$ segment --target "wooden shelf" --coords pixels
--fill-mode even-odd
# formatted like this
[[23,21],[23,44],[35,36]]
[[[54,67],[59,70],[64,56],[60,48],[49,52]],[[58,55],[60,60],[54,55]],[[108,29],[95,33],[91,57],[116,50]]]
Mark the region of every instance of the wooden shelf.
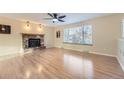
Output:
[[28,33],[20,33],[23,35],[35,35],[44,36],[44,34],[40,34]]

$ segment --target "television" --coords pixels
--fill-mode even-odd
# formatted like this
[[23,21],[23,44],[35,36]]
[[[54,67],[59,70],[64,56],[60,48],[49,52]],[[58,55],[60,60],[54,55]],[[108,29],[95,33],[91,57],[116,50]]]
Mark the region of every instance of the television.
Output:
[[11,34],[11,26],[10,25],[6,25],[0,24],[0,34]]

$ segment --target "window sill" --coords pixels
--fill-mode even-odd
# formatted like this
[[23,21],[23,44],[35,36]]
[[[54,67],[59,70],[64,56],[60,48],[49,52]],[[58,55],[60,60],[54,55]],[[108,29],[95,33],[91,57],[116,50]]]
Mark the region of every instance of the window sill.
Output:
[[62,43],[67,44],[78,45],[82,45],[93,46],[93,44],[84,44],[74,43],[64,42]]

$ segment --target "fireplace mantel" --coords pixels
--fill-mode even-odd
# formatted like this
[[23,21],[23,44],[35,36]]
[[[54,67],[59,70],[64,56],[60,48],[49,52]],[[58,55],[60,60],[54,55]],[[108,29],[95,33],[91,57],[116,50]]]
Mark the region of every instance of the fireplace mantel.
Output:
[[35,35],[44,36],[44,34],[40,34],[28,33],[20,33],[23,35]]

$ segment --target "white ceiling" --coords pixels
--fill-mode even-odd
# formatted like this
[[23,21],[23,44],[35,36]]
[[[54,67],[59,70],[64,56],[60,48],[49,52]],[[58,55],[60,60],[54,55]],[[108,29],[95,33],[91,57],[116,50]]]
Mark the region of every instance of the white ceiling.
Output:
[[0,16],[3,16],[16,19],[22,20],[26,20],[34,22],[41,23],[45,25],[52,26],[62,25],[69,24],[73,23],[78,22],[89,19],[101,16],[110,15],[106,13],[57,13],[60,15],[66,15],[66,17],[62,20],[65,20],[65,22],[52,23],[52,21],[50,20],[45,20],[42,18],[49,18],[51,17],[46,14],[48,13],[0,13]]

